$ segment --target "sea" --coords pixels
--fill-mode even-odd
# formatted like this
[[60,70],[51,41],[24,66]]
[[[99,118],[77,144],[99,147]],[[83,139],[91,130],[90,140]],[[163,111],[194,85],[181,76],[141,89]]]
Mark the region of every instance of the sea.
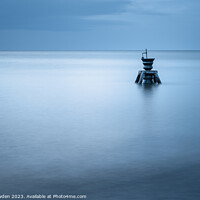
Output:
[[31,195],[53,195],[66,195],[62,199],[69,197],[73,199],[85,198],[91,200],[200,200],[200,51],[149,51],[147,56],[155,58],[153,68],[157,70],[162,83],[158,85],[139,85],[134,83],[139,70],[143,68],[141,57],[142,51],[49,51],[18,52],[0,51],[0,195],[22,195],[17,199]]

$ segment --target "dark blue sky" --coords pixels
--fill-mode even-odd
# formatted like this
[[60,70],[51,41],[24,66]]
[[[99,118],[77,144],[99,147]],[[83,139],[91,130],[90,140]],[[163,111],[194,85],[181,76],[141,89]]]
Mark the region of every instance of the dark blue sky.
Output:
[[200,50],[200,1],[198,0],[104,0],[0,0],[0,50],[132,50],[148,48],[148,49],[169,50]]

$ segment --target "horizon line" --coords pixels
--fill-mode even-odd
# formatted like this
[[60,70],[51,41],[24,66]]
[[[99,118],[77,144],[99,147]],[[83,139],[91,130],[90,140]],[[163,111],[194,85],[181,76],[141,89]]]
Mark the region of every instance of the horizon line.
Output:
[[[86,52],[95,52],[110,51],[117,51],[115,52],[119,51],[117,52],[122,51],[143,51],[146,49],[140,49],[136,50],[0,50],[0,52],[57,52],[55,51],[62,52],[79,52],[77,51],[81,52],[79,51]],[[191,50],[192,49],[184,50],[179,50],[181,49],[173,50],[168,50],[170,49],[164,50],[155,49],[151,50],[153,49],[148,49],[148,51],[200,51],[200,49],[198,50],[195,49]]]

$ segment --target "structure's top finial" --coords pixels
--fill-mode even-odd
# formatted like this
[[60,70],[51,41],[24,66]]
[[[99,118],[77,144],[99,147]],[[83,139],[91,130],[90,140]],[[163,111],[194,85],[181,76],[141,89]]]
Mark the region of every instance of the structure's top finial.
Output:
[[142,53],[142,59],[143,58],[145,57],[143,55],[146,54],[146,60],[148,58],[147,53],[147,49],[144,50],[146,51]]

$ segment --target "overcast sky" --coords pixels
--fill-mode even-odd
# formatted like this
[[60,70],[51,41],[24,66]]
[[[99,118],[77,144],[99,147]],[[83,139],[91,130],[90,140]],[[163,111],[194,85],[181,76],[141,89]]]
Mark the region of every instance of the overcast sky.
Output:
[[0,50],[136,50],[148,48],[148,49],[161,50],[200,50],[200,0],[0,0]]

